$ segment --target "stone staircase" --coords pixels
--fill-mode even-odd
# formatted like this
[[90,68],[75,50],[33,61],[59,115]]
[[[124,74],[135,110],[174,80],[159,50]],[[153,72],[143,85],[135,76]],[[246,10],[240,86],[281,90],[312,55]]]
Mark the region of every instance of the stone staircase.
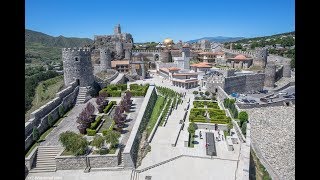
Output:
[[30,173],[50,172],[54,172],[56,171],[56,167],[55,158],[57,156],[61,149],[59,147],[55,146],[39,146],[38,149],[36,157],[35,167],[30,170]]
[[88,90],[87,87],[79,87],[79,92],[77,98],[76,105],[81,104],[83,104],[84,103],[86,99],[86,95]]

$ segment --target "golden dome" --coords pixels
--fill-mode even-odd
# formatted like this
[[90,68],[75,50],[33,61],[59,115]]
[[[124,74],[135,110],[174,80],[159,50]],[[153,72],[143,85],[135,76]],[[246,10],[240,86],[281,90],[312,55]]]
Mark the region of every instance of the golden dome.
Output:
[[167,38],[162,42],[166,45],[168,45],[173,44],[173,40],[169,38]]

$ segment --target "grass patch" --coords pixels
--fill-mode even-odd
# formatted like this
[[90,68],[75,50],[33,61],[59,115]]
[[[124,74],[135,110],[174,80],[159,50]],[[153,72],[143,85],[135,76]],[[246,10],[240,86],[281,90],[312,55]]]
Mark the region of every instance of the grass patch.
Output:
[[40,136],[39,141],[44,141],[46,137],[54,128],[55,127],[52,127],[50,128],[46,131]]
[[69,151],[64,150],[61,155],[62,156],[71,156],[69,155],[73,156],[73,153]]
[[38,143],[34,143],[31,147],[27,152],[25,155],[25,157],[28,157],[34,148],[38,146]]
[[105,116],[103,117],[105,120],[102,125],[98,132],[98,133],[102,133],[103,130],[105,130],[109,129],[113,122],[113,119],[107,115],[103,115]]
[[263,166],[254,152],[254,150],[253,152],[252,149],[250,154],[252,158],[255,170],[255,174],[250,174],[256,178],[254,179],[261,180],[272,180],[272,179],[267,171],[264,166]]
[[158,96],[158,98],[152,112],[152,114],[149,121],[147,125],[147,137],[148,137],[153,129],[160,114],[163,108],[165,102],[165,98],[161,96]]
[[32,102],[32,106],[25,114],[25,121],[29,120],[30,116],[30,114],[34,111],[47,103],[56,97],[56,93],[60,91],[64,86],[63,76],[59,76],[40,82],[36,88],[34,98]]
[[165,108],[160,121],[159,126],[163,126],[163,125],[166,115],[167,114],[170,107],[171,101],[173,100],[169,99],[166,104]]
[[109,148],[111,149],[107,149],[109,150],[107,154],[115,154],[115,153],[117,149],[118,148]]

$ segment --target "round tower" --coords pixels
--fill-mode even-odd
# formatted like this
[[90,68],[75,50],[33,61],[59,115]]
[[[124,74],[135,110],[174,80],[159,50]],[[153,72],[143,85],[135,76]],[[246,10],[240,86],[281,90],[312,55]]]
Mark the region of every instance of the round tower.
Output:
[[291,77],[291,68],[290,64],[287,63],[283,65],[283,77]]
[[62,51],[62,55],[64,74],[64,82],[67,87],[72,81],[78,80],[81,87],[90,86],[94,83],[93,68],[91,61],[91,52],[90,48],[63,48]]
[[267,49],[259,49],[261,50],[257,50],[256,52],[255,59],[254,57],[253,62],[254,66],[266,67],[267,61],[268,52]]
[[125,59],[130,60],[131,60],[131,50],[127,49],[125,49]]
[[123,44],[119,41],[118,40],[115,44],[116,55],[118,58],[116,59],[122,59],[123,57]]
[[273,63],[268,63],[265,68],[265,77],[264,86],[267,87],[271,87],[273,88],[275,84],[276,67],[277,66]]
[[108,49],[110,48],[102,47],[100,49],[100,67],[102,71],[109,69],[111,69],[111,51]]

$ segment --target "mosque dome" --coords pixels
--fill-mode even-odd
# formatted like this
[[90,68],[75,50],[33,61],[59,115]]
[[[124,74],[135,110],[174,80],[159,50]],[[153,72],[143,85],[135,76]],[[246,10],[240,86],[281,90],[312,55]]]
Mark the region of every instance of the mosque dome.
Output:
[[173,44],[173,40],[169,38],[167,38],[162,42],[166,45],[170,45]]

